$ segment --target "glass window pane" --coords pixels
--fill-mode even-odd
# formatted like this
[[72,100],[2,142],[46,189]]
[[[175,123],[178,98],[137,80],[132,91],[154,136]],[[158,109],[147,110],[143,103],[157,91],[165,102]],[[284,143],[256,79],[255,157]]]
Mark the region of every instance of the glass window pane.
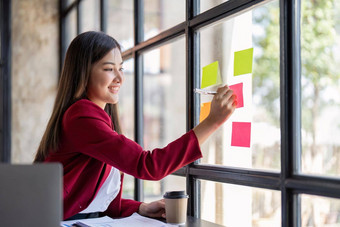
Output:
[[81,1],[80,2],[80,9],[82,17],[81,16],[80,23],[81,21],[80,28],[80,32],[93,31],[100,31],[100,17],[99,15],[100,7],[99,5],[100,1],[87,0],[83,0]]
[[151,150],[152,149],[165,146],[182,135],[186,132],[186,94],[185,53],[185,43],[183,37],[174,42],[153,50],[144,54],[144,102],[144,147]]
[[301,6],[302,10],[301,17],[301,66],[302,70],[301,81],[302,127],[301,131],[302,141],[302,163],[301,170],[306,173],[320,174],[336,176],[340,176],[340,95],[340,71],[339,67],[340,63],[340,2],[331,0],[317,1],[303,0]]
[[[183,37],[169,44],[165,45],[161,47],[145,53],[143,57],[144,61],[144,115],[144,149],[151,150],[155,148],[160,148],[165,146],[182,135],[186,132],[186,98],[185,49],[185,42]],[[155,200],[155,197],[160,198],[168,186],[167,185],[175,187],[177,183],[168,182],[174,177],[169,176],[160,181],[155,182],[145,181],[144,185],[145,199]],[[185,184],[178,183],[179,190],[186,190]]]
[[[238,93],[238,101],[240,105],[228,121],[205,142],[202,147],[203,155],[202,163],[275,170],[280,170],[280,65],[279,8],[279,1],[273,1],[244,13],[238,16],[200,30],[200,41],[201,51],[200,55],[201,69],[201,87],[215,91],[219,83],[217,78],[221,77],[223,84],[233,85],[232,89]],[[204,118],[204,111],[213,96],[200,95],[201,104],[200,121]],[[214,83],[206,83],[208,77],[215,77]]]
[[203,12],[208,10],[212,8],[221,4],[222,3],[229,1],[230,0],[201,0],[200,3],[200,12]]
[[134,25],[133,18],[133,0],[108,0],[108,5],[107,16],[108,14],[107,23],[107,33],[115,38],[121,45],[123,50],[126,50],[134,46],[134,42],[133,33],[134,32],[133,25]]
[[133,140],[134,140],[134,132],[135,128],[134,121],[134,104],[135,100],[134,93],[134,64],[133,59],[127,59],[129,60],[125,60],[123,65],[124,71],[124,81],[120,89],[119,94],[119,104],[118,104],[120,116],[120,122],[123,134],[127,137]]
[[319,196],[305,195],[301,195],[301,227],[320,226],[340,226],[340,200],[338,199],[328,198]]
[[185,1],[181,0],[144,0],[144,13],[145,17],[144,26],[144,41],[156,35],[161,32],[178,24],[185,20]]
[[68,47],[71,42],[77,35],[77,19],[76,8],[72,8],[74,9],[72,10],[66,15],[65,20],[65,33],[66,31],[65,38],[65,47],[68,48]]
[[127,174],[124,174],[124,179],[123,186],[122,190],[123,190],[122,194],[122,198],[127,199],[134,199],[134,179],[136,179],[132,176]]
[[236,227],[243,226],[241,227],[262,226],[281,226],[281,193],[278,191],[227,184],[201,180],[201,215],[202,219],[222,225],[230,227]]
[[[121,124],[122,132],[128,139],[134,140],[134,132],[135,128],[134,115],[134,101],[135,103],[134,94],[134,63],[133,59],[129,59],[124,61],[123,67],[124,69],[124,81],[120,89],[119,96],[119,102],[118,106],[120,123]],[[134,199],[134,177],[128,174],[124,174],[123,193],[123,198],[128,199]]]
[[186,178],[180,176],[170,175],[166,177],[159,181],[143,181],[144,193],[144,202],[151,202],[157,200],[163,199],[163,196],[165,192],[170,191],[186,191]]

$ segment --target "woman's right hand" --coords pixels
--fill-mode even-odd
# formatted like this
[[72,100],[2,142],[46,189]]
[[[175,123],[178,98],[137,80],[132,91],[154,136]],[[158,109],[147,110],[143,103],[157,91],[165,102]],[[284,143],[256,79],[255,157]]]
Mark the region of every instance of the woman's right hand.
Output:
[[217,128],[218,127],[224,123],[231,115],[234,111],[237,105],[236,96],[233,92],[233,91],[229,89],[228,85],[224,85],[226,86],[220,87],[217,90],[217,94],[215,94],[213,99],[211,103],[211,107],[210,112],[207,118],[207,120],[211,122],[213,124],[217,124]]
[[199,144],[201,144],[218,128],[229,118],[234,111],[236,107],[237,103],[236,96],[233,92],[226,84],[225,86],[218,88],[217,91],[211,103],[211,107],[210,112],[206,119],[205,119],[193,129],[195,133],[198,140]]

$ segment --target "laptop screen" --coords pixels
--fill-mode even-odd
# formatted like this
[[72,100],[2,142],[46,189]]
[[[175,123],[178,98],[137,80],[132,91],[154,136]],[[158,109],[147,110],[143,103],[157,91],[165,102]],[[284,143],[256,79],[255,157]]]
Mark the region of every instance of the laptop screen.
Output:
[[20,165],[6,164],[0,164],[0,226],[47,226],[51,227],[56,226],[60,226],[60,221],[62,221],[62,164],[50,163],[48,164]]

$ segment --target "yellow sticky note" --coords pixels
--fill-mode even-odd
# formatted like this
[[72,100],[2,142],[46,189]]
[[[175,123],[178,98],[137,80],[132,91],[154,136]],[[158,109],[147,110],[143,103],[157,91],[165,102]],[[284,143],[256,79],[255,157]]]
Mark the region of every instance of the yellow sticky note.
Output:
[[202,79],[201,88],[203,88],[217,84],[221,83],[221,78],[220,74],[219,65],[218,61],[216,61],[202,68]]
[[244,74],[252,73],[253,52],[253,48],[249,48],[244,50],[235,52],[234,55],[234,76],[236,76]]
[[201,104],[200,113],[200,122],[201,122],[209,115],[211,106],[211,102],[207,102],[209,103],[203,103]]

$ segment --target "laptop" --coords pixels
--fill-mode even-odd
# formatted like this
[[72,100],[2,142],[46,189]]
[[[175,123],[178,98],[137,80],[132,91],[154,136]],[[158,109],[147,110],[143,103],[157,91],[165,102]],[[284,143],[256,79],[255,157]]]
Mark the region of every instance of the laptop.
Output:
[[59,227],[62,220],[62,164],[50,163],[48,164],[20,165],[6,164],[0,164],[0,226],[4,226],[19,227],[23,226],[27,227],[34,226],[38,227],[42,226],[51,227]]

